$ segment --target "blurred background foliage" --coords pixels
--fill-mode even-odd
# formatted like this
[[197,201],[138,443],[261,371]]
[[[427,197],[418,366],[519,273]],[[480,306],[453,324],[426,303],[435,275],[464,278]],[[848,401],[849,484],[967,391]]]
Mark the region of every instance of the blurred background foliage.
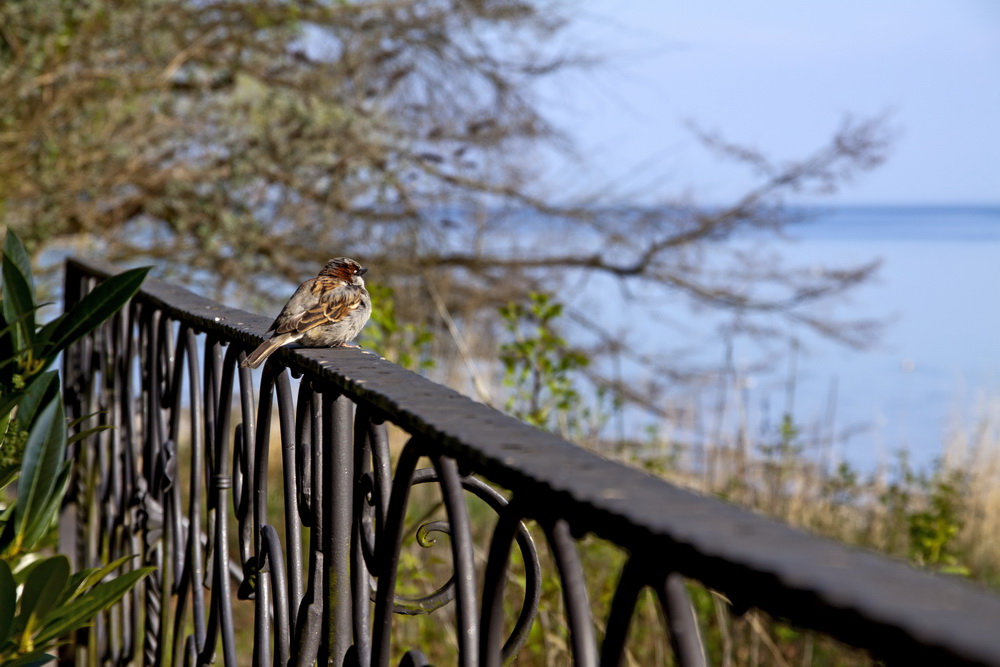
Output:
[[[0,220],[19,233],[43,276],[68,252],[94,254],[124,266],[153,265],[157,274],[234,305],[270,312],[332,255],[354,256],[372,268],[371,281],[391,291],[398,322],[443,335],[423,341],[427,358],[440,359],[436,373],[453,384],[467,381],[472,357],[494,360],[505,327],[497,308],[597,276],[604,282],[589,286],[596,309],[607,299],[680,304],[714,314],[735,333],[765,340],[790,321],[856,345],[871,339],[872,322],[833,318],[824,304],[871,276],[875,264],[820,269],[790,264],[721,243],[750,229],[774,235],[795,219],[782,204],[790,193],[828,191],[885,159],[889,135],[881,121],[845,121],[826,144],[794,161],[776,162],[714,134],[699,133],[707,148],[747,166],[757,184],[732,201],[706,208],[682,194],[658,207],[635,209],[609,188],[573,202],[546,187],[543,165],[554,154],[573,150],[547,119],[535,96],[537,83],[566,68],[587,66],[588,58],[559,34],[573,15],[572,5],[552,0],[213,1],[167,0],[11,0],[0,7]],[[667,355],[650,363],[664,382],[635,391],[594,363],[587,376],[632,401],[654,406],[659,394],[688,375],[683,357]],[[593,321],[587,356],[630,353],[622,326],[602,328]],[[539,242],[537,230],[551,230],[559,242]]]

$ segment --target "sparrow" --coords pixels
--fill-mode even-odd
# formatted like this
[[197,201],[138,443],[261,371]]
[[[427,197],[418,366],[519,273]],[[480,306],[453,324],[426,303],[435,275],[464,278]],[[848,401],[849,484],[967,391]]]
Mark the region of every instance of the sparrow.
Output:
[[347,343],[355,338],[368,321],[371,314],[371,300],[362,276],[368,270],[351,258],[339,257],[328,261],[316,277],[306,281],[298,287],[268,330],[270,338],[266,340],[241,362],[240,367],[256,368],[281,346],[294,342],[306,347],[358,347]]

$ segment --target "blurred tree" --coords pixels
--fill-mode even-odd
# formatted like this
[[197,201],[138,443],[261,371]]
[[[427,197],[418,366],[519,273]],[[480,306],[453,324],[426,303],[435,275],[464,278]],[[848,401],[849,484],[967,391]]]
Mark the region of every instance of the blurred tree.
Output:
[[[882,160],[887,144],[880,122],[845,123],[826,146],[796,162],[777,164],[750,150],[704,134],[706,144],[757,171],[759,184],[730,205],[707,209],[687,201],[643,210],[608,207],[596,198],[566,205],[536,182],[539,145],[559,143],[531,96],[536,80],[575,61],[551,46],[570,9],[555,0],[210,0],[7,0],[0,5],[0,219],[20,234],[37,262],[46,250],[88,249],[124,266],[154,262],[167,277],[189,281],[220,298],[270,309],[333,254],[353,255],[375,268],[370,275],[393,289],[401,322],[463,324],[479,334],[500,331],[497,307],[537,291],[550,293],[585,274],[616,279],[624,291],[595,290],[593,307],[637,293],[704,306],[744,333],[761,334],[790,319],[851,343],[864,340],[866,323],[837,321],[816,306],[869,277],[874,264],[827,271],[757,260],[743,247],[719,243],[751,227],[778,231],[791,219],[781,204],[786,193],[829,188]],[[602,318],[585,317],[597,333],[594,349],[628,350],[620,331]],[[540,242],[533,232],[551,229],[556,242]],[[659,370],[666,379],[680,367],[670,359]],[[622,386],[621,392],[648,399],[650,392]],[[487,354],[496,355],[496,339],[485,336]]]

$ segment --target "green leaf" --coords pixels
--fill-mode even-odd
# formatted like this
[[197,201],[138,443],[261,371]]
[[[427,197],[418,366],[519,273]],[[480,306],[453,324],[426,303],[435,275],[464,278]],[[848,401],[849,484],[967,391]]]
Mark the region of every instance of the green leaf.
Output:
[[8,435],[8,430],[12,416],[10,411],[6,412],[0,411],[0,446],[2,446]]
[[10,323],[9,332],[12,341],[11,346],[16,353],[24,352],[32,348],[34,344],[35,320],[35,306],[30,285],[14,263],[5,260],[2,267],[2,304],[5,321]]
[[62,505],[63,499],[67,490],[72,469],[72,461],[63,461],[47,503],[40,508],[37,514],[37,519],[23,535],[22,549],[37,549],[39,544],[46,536],[55,522],[55,518]]
[[[108,424],[101,424],[78,432],[70,436],[67,444],[70,445],[82,440],[97,432],[113,429],[115,426]],[[97,411],[92,413],[79,417],[71,421],[68,426],[68,431],[71,431],[95,416],[106,414],[106,411]]]
[[24,392],[22,391],[13,391],[7,394],[0,395],[0,414],[8,415],[13,411],[14,407],[18,405],[23,398]]
[[16,333],[17,328],[24,325],[25,321],[32,317],[40,306],[37,306],[29,311],[21,314],[16,320],[8,321],[2,307],[0,307],[0,340],[5,340],[8,344],[2,348],[2,353],[5,360],[4,365],[10,363],[9,357],[15,352],[15,348],[10,344],[9,338]]
[[19,476],[23,455],[23,439],[26,435],[24,430],[12,418],[12,413],[0,413],[0,492]]
[[4,644],[13,633],[16,606],[16,585],[10,567],[6,561],[0,559],[0,647]]
[[52,358],[71,344],[86,335],[124,306],[138,291],[150,268],[145,267],[127,271],[107,279],[89,293],[67,313],[58,320],[58,324],[54,328],[45,327],[40,335],[43,343],[49,343],[45,353],[47,357]]
[[26,654],[22,654],[18,653],[16,659],[2,662],[3,667],[39,667],[56,660],[56,656],[47,655],[46,652],[54,647],[47,647],[42,649],[38,649]]
[[5,263],[9,262],[16,267],[19,271],[27,280],[30,285],[34,283],[30,256],[24,247],[19,238],[13,231],[8,230],[5,240],[3,254]]
[[39,566],[43,561],[43,559],[35,559],[37,560],[32,560],[25,565],[14,570],[14,577],[16,585],[20,586],[24,584],[35,568]]
[[14,231],[8,230],[3,251],[2,282],[2,308],[5,321],[14,325],[11,333],[13,337],[13,349],[18,352],[29,349],[34,341],[35,323],[34,314],[36,309],[30,258]]
[[135,553],[120,558],[109,564],[98,568],[87,568],[72,574],[57,605],[62,606],[78,597],[127,562],[136,558]]
[[57,607],[63,607],[79,593],[84,590],[84,582],[98,568],[85,568],[87,569],[72,573],[57,603]]
[[53,614],[45,621],[43,629],[34,640],[40,644],[62,636],[88,623],[94,616],[117,602],[138,582],[157,568],[151,567],[144,567],[121,575],[110,581],[100,584],[71,602],[54,610]]
[[53,340],[53,335],[56,330],[66,326],[66,319],[67,313],[63,313],[41,327],[36,336],[36,343],[44,348],[46,344]]
[[120,558],[107,565],[100,568],[91,568],[80,572],[85,575],[70,592],[70,599],[77,597],[80,594],[98,583],[107,576],[129,561],[135,559],[137,555],[131,554]]
[[15,537],[15,523],[12,517],[17,504],[11,504],[0,515],[0,555],[4,554],[13,542]]
[[[21,597],[20,610],[23,626],[21,630],[26,637],[32,637],[40,625],[42,619],[49,614],[65,588],[70,574],[70,566],[68,558],[62,555],[57,555],[43,560],[31,573],[25,582]],[[22,642],[22,645],[34,646],[34,642]]]
[[66,447],[66,425],[61,400],[52,401],[38,416],[29,434],[25,448],[20,481],[18,485],[18,493],[15,520],[19,547],[27,533],[35,534],[38,530],[38,524],[45,519],[44,514],[51,501],[51,497],[61,470]]
[[107,430],[111,430],[115,426],[108,424],[100,425],[85,430],[70,436],[67,444],[70,445],[82,440],[96,433]]
[[0,385],[8,388],[13,385],[13,377],[16,370],[15,357],[12,336],[4,318],[2,304],[0,304]]
[[59,385],[57,371],[49,371],[36,376],[25,389],[17,411],[17,421],[25,430],[29,430],[41,406],[49,404],[53,400],[57,398]]

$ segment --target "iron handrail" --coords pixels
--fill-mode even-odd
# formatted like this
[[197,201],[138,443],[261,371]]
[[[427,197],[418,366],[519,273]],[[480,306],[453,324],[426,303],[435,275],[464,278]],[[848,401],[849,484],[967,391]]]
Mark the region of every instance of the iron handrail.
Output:
[[[157,661],[168,641],[194,661],[207,661],[221,641],[226,664],[233,660],[231,591],[225,590],[231,558],[246,574],[239,594],[255,598],[257,633],[254,662],[271,662],[270,649],[259,638],[273,636],[277,661],[355,660],[360,664],[388,664],[392,610],[410,612],[393,596],[406,498],[412,484],[437,483],[443,490],[456,573],[454,586],[427,605],[454,603],[461,664],[501,664],[525,639],[512,630],[502,655],[501,598],[513,543],[532,562],[534,546],[521,521],[530,519],[540,524],[563,586],[573,656],[576,664],[618,664],[639,591],[649,585],[658,595],[679,664],[705,664],[705,652],[681,577],[695,580],[729,598],[737,612],[755,607],[795,625],[826,633],[892,664],[1000,664],[1000,596],[958,578],[921,572],[903,563],[808,534],[608,460],[520,422],[368,352],[354,349],[282,349],[264,369],[256,424],[249,371],[235,367],[238,359],[258,344],[271,319],[224,306],[176,286],[149,277],[126,314],[66,355],[66,385],[77,400],[69,414],[82,415],[96,407],[116,412],[121,435],[76,450],[80,481],[97,472],[103,501],[121,491],[115,517],[95,518],[83,480],[65,518],[63,544],[80,558],[92,558],[88,529],[123,547],[132,544],[145,561],[160,564],[168,576],[152,580],[133,604],[146,606],[146,661]],[[617,545],[628,554],[599,648],[575,541],[589,532]],[[204,432],[204,442],[194,445],[208,467],[192,473],[205,479],[205,506],[191,500],[186,524],[180,519],[177,472],[156,447],[176,448],[178,396],[185,384],[192,393],[188,407]],[[285,465],[286,520],[303,524],[286,528],[285,546],[266,518],[266,447],[275,392],[284,449],[298,447],[298,467]],[[464,495],[486,497],[499,515],[483,576],[480,606]],[[66,271],[66,299],[71,302],[117,268],[99,262],[69,259]],[[178,606],[191,605],[195,631],[183,640],[148,620],[172,593]],[[241,553],[230,557],[221,545],[229,538],[219,514],[229,495],[255,517],[240,521]],[[411,436],[392,474],[383,422],[391,422]],[[239,384],[241,426],[230,427],[232,385]],[[538,593],[527,593],[520,620],[530,624]],[[312,525],[308,572],[303,561],[301,530]],[[136,650],[113,642],[114,631],[99,626],[109,651]],[[292,403],[288,372],[302,380],[297,407]],[[114,535],[115,522],[128,524],[135,537]],[[214,588],[206,610],[202,599],[202,579]],[[430,457],[432,469],[416,469],[420,456]],[[418,650],[403,659],[420,665]],[[481,480],[508,490],[501,496]],[[114,472],[122,461],[132,469]]]

